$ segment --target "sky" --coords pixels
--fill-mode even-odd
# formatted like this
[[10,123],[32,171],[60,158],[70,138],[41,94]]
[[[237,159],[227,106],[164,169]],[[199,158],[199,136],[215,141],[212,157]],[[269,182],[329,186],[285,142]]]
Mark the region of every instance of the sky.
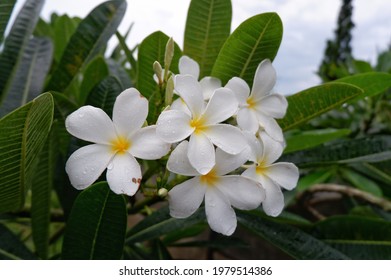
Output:
[[[315,1],[315,0],[232,0],[233,16],[231,31],[235,29],[241,22],[254,15],[266,12],[277,12],[282,20],[284,28],[284,33],[281,45],[273,64],[277,72],[277,82],[274,91],[285,95],[292,94],[321,83],[316,73],[322,59],[327,39],[333,39],[339,10],[342,0]],[[151,33],[160,30],[172,37],[182,47],[187,12],[190,0],[128,0],[128,9],[118,31],[124,33],[132,23],[135,23],[127,41],[128,45],[132,47],[139,43]],[[386,49],[391,42],[391,0],[354,0],[353,20],[355,24],[352,45],[354,57],[374,63],[378,53]],[[74,16],[84,17],[96,6],[105,0],[47,0],[41,14],[47,20],[52,12]],[[15,10],[19,10],[24,1],[18,0]]]

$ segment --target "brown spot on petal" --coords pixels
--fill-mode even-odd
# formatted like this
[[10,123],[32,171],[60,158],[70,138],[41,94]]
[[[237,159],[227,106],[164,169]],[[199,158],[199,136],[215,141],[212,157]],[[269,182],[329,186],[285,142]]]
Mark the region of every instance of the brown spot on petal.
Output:
[[132,182],[136,184],[137,183],[137,179],[136,178],[132,178]]

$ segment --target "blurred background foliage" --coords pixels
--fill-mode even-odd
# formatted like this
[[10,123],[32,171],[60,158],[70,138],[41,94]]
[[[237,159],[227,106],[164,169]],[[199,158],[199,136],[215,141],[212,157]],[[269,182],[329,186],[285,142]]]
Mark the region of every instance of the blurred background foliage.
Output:
[[[8,22],[16,0],[3,0],[0,6],[0,259],[230,259],[391,259],[391,46],[379,54],[375,65],[352,56],[351,40],[353,1],[343,0],[334,37],[326,43],[325,54],[318,72],[324,83],[288,97],[289,107],[286,117],[279,122],[285,133],[287,146],[281,161],[291,161],[300,168],[301,176],[296,190],[285,193],[287,209],[277,218],[268,217],[260,209],[249,212],[237,211],[239,226],[233,237],[224,237],[208,230],[203,208],[187,219],[179,220],[170,217],[166,202],[157,195],[159,189],[172,187],[168,181],[164,158],[158,161],[143,161],[142,166],[144,171],[141,191],[134,197],[124,197],[112,194],[103,179],[86,190],[80,193],[71,186],[64,170],[66,160],[73,151],[86,144],[71,137],[64,128],[65,117],[79,107],[88,104],[102,108],[110,115],[115,98],[124,89],[135,86],[150,100],[149,123],[153,123],[164,106],[164,87],[159,87],[153,79],[153,62],[158,61],[164,66],[165,45],[170,37],[159,31],[151,34],[132,50],[125,42],[133,26],[124,34],[116,32],[127,7],[126,1],[116,0],[105,2],[94,9],[84,19],[55,14],[47,22],[39,16],[45,0],[27,0],[14,21]],[[213,75],[225,82],[229,77],[241,75],[250,85],[256,66],[265,58],[274,59],[282,38],[282,22],[276,13],[261,14],[247,20],[234,31],[230,30],[232,8],[229,0],[193,0],[189,7],[183,52],[176,43],[170,70],[177,74],[179,57],[184,54],[196,59],[201,66],[201,76]],[[108,40],[116,37],[117,45],[109,50]],[[211,30],[207,37],[199,28]]]

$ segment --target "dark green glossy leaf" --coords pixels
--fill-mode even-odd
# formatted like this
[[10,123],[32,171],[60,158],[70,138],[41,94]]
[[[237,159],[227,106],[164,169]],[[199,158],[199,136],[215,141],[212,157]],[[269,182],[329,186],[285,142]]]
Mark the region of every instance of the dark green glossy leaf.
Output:
[[0,119],[0,213],[10,211],[18,210],[23,206],[26,191],[29,189],[35,172],[36,160],[45,143],[47,137],[52,123],[54,106],[52,97],[50,93],[45,93],[24,106]]
[[299,259],[325,259],[329,260],[334,259],[348,259],[345,255],[339,251],[331,247],[322,241],[315,238],[297,228],[274,222],[271,220],[260,217],[260,216],[250,212],[238,212],[237,215],[239,223],[257,235],[268,241],[294,258]]
[[364,176],[360,174],[349,169],[343,169],[339,172],[341,172],[342,176],[354,186],[364,191],[380,197],[382,197],[382,191],[378,184]]
[[17,17],[4,43],[4,48],[0,56],[0,101],[6,96],[14,79],[15,73],[18,68],[25,49],[30,39],[35,26],[39,18],[39,15],[44,3],[44,0],[27,0],[17,16]]
[[288,108],[285,117],[278,121],[283,130],[288,130],[305,123],[311,119],[339,106],[363,93],[363,90],[355,86],[342,83],[329,83],[326,84],[310,88],[288,97]]
[[86,100],[88,97],[92,89],[96,86],[105,78],[109,75],[109,70],[105,60],[102,56],[98,56],[91,61],[87,66],[83,74],[83,80],[80,87],[80,91],[79,102],[80,106],[84,105]]
[[53,24],[54,46],[55,44],[54,58],[56,62],[59,62],[68,43],[73,34],[76,30],[80,20],[76,18],[71,18],[67,15],[62,15],[57,17]]
[[134,83],[130,75],[120,63],[112,59],[106,59],[106,63],[108,64],[109,70],[110,75],[115,77],[119,80],[121,84],[123,89],[127,89],[128,88],[133,87]]
[[293,162],[300,167],[313,166],[320,165],[341,164],[369,162],[380,162],[391,158],[391,136],[383,136],[379,135],[370,137],[341,141],[337,143],[333,144],[316,147],[308,150],[290,153],[282,156],[281,161]]
[[47,87],[49,90],[60,91],[64,91],[71,83],[74,78],[79,72],[82,67],[102,51],[110,38],[116,31],[125,13],[127,3],[122,0],[114,0],[112,1],[105,2],[98,6],[92,11],[79,24],[77,29],[72,36],[68,44],[63,53],[62,57],[58,66],[54,72],[50,81]]
[[298,182],[296,189],[297,191],[301,192],[306,190],[312,186],[316,184],[318,184],[326,182],[333,174],[333,172],[329,170],[320,170],[318,171],[312,172],[307,175],[303,176],[301,176]]
[[124,197],[113,193],[106,182],[101,182],[89,187],[80,194],[75,201],[68,221],[63,244],[62,259],[104,259],[108,260],[113,259],[120,259],[122,254],[127,223],[127,218],[126,205]]
[[4,34],[4,33],[8,24],[8,22],[10,18],[14,7],[16,2],[16,0],[3,0],[0,4],[0,46],[3,40]]
[[[44,147],[40,153],[39,160],[36,171],[34,175],[31,190],[32,197],[31,198],[31,223],[33,239],[37,255],[43,259],[48,259],[49,237],[50,215],[52,192],[54,188],[54,179],[57,159],[59,151],[58,146],[58,139],[55,134],[55,129],[52,129],[48,137]],[[58,123],[53,123],[53,126],[58,125]]]
[[111,117],[113,108],[116,98],[121,92],[123,90],[121,85],[117,78],[110,76],[108,76],[99,83],[90,93],[87,100],[86,104],[103,109]]
[[126,244],[129,244],[139,242],[156,238],[169,233],[174,232],[183,228],[191,226],[205,221],[205,215],[203,207],[198,210],[191,216],[185,219],[175,219],[170,216],[168,207],[165,207],[158,210],[151,215],[147,217],[135,226],[127,233]]
[[307,131],[299,132],[292,135],[286,137],[287,146],[284,151],[284,153],[287,153],[295,151],[302,150],[314,147],[319,145],[348,135],[351,131],[347,129],[334,129],[330,128],[326,129]]
[[190,2],[186,24],[184,39],[184,54],[190,57],[198,62],[200,67],[200,78],[206,76],[210,76],[213,66],[223,44],[230,34],[231,21],[232,17],[232,6],[230,0],[194,0]]
[[[145,96],[149,101],[149,113],[147,121],[150,123],[154,122],[157,118],[157,116],[160,112],[158,107],[164,105],[164,93],[161,93],[157,84],[153,78],[154,73],[153,68],[153,64],[156,60],[162,65],[164,65],[165,49],[169,37],[162,32],[158,31],[151,34],[143,40],[139,47],[138,54],[138,67],[137,88],[143,96]],[[178,73],[178,62],[181,55],[181,51],[175,43],[174,55],[170,69],[173,73]]]
[[30,101],[42,93],[43,85],[51,64],[53,48],[51,41],[47,38],[32,38],[29,42],[26,48],[19,66],[15,74],[14,79],[4,100],[0,109],[0,117],[23,105]]
[[254,75],[259,63],[265,59],[273,60],[276,55],[282,39],[283,28],[280,17],[275,13],[264,13],[249,18],[238,27],[225,42],[217,58],[212,71],[212,76],[221,79],[223,84],[233,77],[237,76],[245,80],[250,85],[252,85]]
[[24,259],[29,260],[36,259],[32,252],[28,250],[24,243],[18,238],[4,225],[0,224],[0,260],[7,260]]
[[321,238],[333,247],[343,252],[352,259],[389,259],[391,255],[391,222],[360,216],[342,216],[329,218],[316,224],[315,229],[319,237]]

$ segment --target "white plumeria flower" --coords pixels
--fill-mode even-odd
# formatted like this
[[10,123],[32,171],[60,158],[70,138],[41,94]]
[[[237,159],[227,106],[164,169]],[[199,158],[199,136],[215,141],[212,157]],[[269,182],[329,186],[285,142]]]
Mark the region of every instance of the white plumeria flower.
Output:
[[297,167],[291,163],[282,162],[274,163],[281,155],[284,147],[278,142],[274,141],[269,135],[261,131],[259,139],[250,133],[245,133],[251,150],[250,155],[250,161],[254,162],[242,175],[253,179],[261,183],[266,192],[266,197],[262,204],[264,210],[266,214],[274,217],[279,215],[282,211],[284,207],[284,197],[280,186],[287,190],[291,190],[296,187],[299,176],[299,172]]
[[[193,76],[197,80],[199,80],[200,68],[196,61],[187,56],[182,56],[179,60],[178,66],[180,75],[189,75]],[[221,87],[221,81],[217,78],[208,76],[202,78],[199,82],[202,90],[201,91],[204,100],[206,101],[210,99],[215,90]],[[191,114],[182,98],[177,98],[179,99],[174,100],[170,108],[176,110],[181,110],[187,113]]]
[[253,86],[250,94],[250,89],[246,82],[241,78],[235,77],[228,81],[226,87],[234,91],[239,101],[239,109],[237,115],[237,120],[239,127],[254,134],[258,131],[260,127],[264,130],[275,140],[282,143],[284,140],[282,131],[275,119],[281,118],[285,115],[288,104],[286,98],[280,94],[270,93],[275,84],[276,78],[276,73],[269,59],[265,59],[259,64],[254,77]]
[[232,116],[237,110],[238,103],[233,93],[230,89],[222,88],[216,90],[207,104],[205,104],[201,94],[201,88],[198,82],[193,76],[187,75],[177,75],[175,83],[176,90],[186,104],[191,114],[178,110],[167,110],[161,113],[158,119],[156,132],[160,138],[169,143],[175,143],[183,140],[190,136],[188,155],[191,164],[200,174],[206,174],[212,169],[215,164],[215,153],[214,144],[229,154],[237,154],[246,148],[247,144],[245,139],[240,129],[228,124],[222,124],[220,123]]
[[205,208],[207,220],[212,230],[225,235],[230,235],[235,231],[237,224],[236,215],[233,207],[243,210],[249,210],[257,208],[266,196],[261,185],[254,180],[238,175],[226,175],[241,166],[247,159],[247,150],[237,155],[230,155],[217,148],[216,153],[216,165],[206,174],[200,174],[190,163],[187,156],[187,151],[190,147],[188,141],[182,141],[172,153],[167,165],[168,170],[175,173],[187,176],[194,176],[194,177],[176,186],[169,191],[168,196],[170,212],[171,216],[177,218],[186,218],[193,214],[200,206],[205,197]]
[[156,136],[156,126],[150,126],[142,128],[148,114],[148,101],[133,87],[122,92],[116,99],[113,110],[113,121],[102,109],[91,106],[83,106],[68,116],[66,120],[66,127],[69,133],[78,138],[95,143],[80,148],[71,155],[66,164],[66,169],[72,185],[79,190],[83,189],[94,183],[107,167],[106,177],[111,190],[118,194],[134,195],[138,190],[142,176],[140,166],[135,157],[149,160],[158,159],[167,154],[170,148],[168,144]]

